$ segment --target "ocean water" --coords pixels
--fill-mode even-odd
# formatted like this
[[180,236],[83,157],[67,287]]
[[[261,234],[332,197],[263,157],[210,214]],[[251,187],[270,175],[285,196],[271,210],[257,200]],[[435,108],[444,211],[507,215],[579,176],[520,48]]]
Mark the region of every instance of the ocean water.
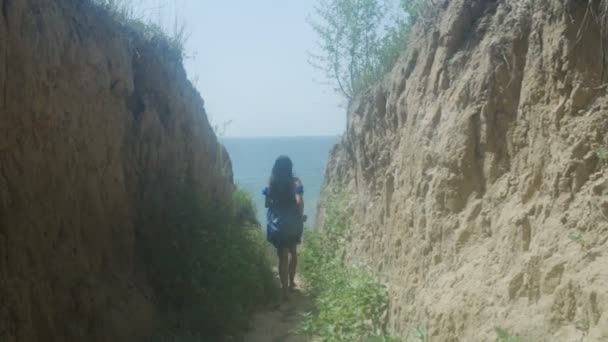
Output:
[[331,147],[340,139],[336,136],[325,136],[321,137],[279,137],[239,138],[223,138],[222,142],[226,147],[231,157],[235,182],[239,187],[250,194],[256,207],[258,219],[264,226],[265,218],[264,197],[261,192],[268,182],[275,159],[280,155],[286,155],[291,158],[294,168],[294,174],[302,180],[304,188],[305,213],[308,217],[307,225],[312,225],[314,222],[326,164]]

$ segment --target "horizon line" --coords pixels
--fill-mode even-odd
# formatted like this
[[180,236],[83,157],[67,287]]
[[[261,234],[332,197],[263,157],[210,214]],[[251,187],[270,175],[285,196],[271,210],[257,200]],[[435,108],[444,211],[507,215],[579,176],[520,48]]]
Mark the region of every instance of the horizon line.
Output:
[[235,138],[303,138],[326,137],[337,137],[342,136],[343,132],[338,134],[326,134],[320,135],[322,134],[312,135],[258,135],[260,136],[252,135],[227,135],[222,137],[218,137],[218,139]]

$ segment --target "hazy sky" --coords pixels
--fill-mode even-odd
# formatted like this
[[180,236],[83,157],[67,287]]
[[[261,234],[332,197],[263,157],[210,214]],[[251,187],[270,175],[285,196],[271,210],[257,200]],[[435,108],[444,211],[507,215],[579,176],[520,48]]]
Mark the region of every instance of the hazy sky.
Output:
[[306,21],[306,17],[312,11],[315,0],[141,0],[139,5],[147,16],[169,22],[177,14],[186,24],[190,35],[186,45],[187,54],[195,56],[185,61],[187,72],[203,96],[210,119],[215,125],[230,121],[225,136],[283,136],[306,135],[336,135],[341,133],[345,125],[345,111],[340,97],[334,92],[332,87],[321,83],[325,81],[322,74],[307,63],[307,52],[316,49],[316,37]]

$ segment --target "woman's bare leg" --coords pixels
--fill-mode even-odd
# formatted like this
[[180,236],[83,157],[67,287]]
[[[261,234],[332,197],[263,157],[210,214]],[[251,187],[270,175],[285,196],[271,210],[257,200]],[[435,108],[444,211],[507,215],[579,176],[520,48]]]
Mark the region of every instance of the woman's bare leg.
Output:
[[295,288],[296,284],[295,283],[295,277],[297,265],[297,245],[295,245],[289,248],[290,259],[289,257],[289,287],[291,288]]
[[277,250],[279,261],[278,269],[279,273],[280,280],[284,296],[287,292],[288,286],[288,248],[278,248]]

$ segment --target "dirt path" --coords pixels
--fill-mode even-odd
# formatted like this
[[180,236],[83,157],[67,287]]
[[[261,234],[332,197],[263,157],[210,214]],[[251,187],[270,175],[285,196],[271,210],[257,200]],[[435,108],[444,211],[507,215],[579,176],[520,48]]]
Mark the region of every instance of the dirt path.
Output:
[[281,303],[273,308],[262,311],[256,314],[252,323],[252,330],[243,337],[243,342],[303,342],[307,340],[304,337],[296,335],[293,331],[297,328],[302,319],[301,315],[306,312],[312,310],[313,304],[312,300],[306,291],[298,290],[291,293],[289,300]]

